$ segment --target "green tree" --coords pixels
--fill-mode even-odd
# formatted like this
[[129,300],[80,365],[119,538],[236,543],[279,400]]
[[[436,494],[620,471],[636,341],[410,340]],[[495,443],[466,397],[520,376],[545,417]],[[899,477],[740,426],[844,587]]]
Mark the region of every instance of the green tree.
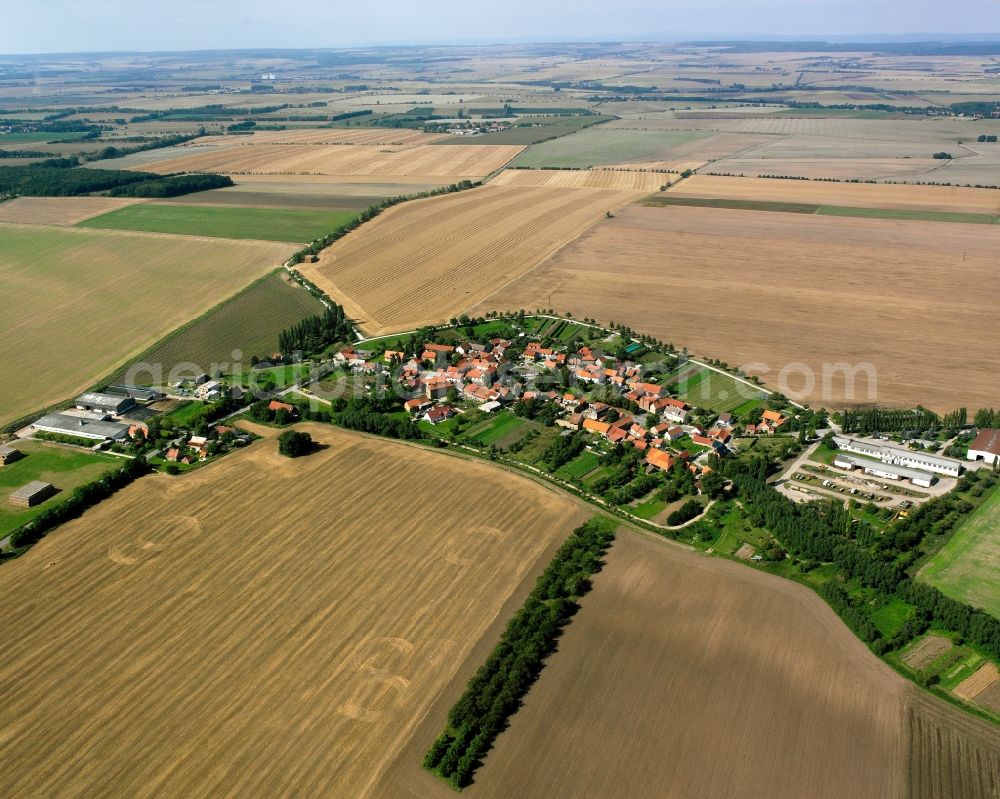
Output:
[[313,442],[309,433],[292,430],[287,430],[279,436],[279,451],[282,455],[292,458],[299,457],[308,453],[313,448]]

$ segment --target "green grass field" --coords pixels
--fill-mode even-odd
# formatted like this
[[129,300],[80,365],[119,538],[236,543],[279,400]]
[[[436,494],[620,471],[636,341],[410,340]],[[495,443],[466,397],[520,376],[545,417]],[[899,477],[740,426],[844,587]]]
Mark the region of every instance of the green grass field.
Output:
[[[240,350],[242,365],[248,369],[251,356],[266,358],[277,348],[279,332],[308,316],[323,313],[323,305],[304,289],[286,280],[281,271],[271,274],[218,305],[194,321],[169,334],[133,362],[160,365],[165,376],[176,364],[190,362],[206,372],[213,372],[212,364],[229,364],[234,362],[234,351]],[[149,383],[153,378],[148,372],[134,376],[129,382]],[[123,379],[130,366],[118,373],[115,379]]]
[[1000,565],[1000,487],[995,487],[988,498],[969,516],[940,551],[919,571],[919,578],[933,585],[950,597],[982,608],[1000,619],[1000,581],[997,576]]
[[887,603],[876,609],[869,612],[869,617],[872,622],[885,637],[890,637],[907,621],[913,616],[914,607],[897,597],[893,597]]
[[81,139],[86,133],[77,131],[75,132],[17,132],[0,135],[0,145],[31,143],[75,141]]
[[746,406],[750,401],[757,403],[763,398],[764,392],[743,383],[726,374],[704,368],[678,383],[678,397],[693,406],[709,409],[717,412],[730,411]]
[[667,504],[664,500],[658,498],[659,490],[655,490],[649,497],[634,506],[626,507],[627,511],[640,518],[648,520],[654,518],[666,508]]
[[213,237],[306,243],[330,232],[348,221],[355,215],[351,212],[282,208],[253,208],[249,207],[138,203],[80,222],[79,226],[84,227],[181,234]]
[[672,148],[712,134],[695,131],[607,130],[598,127],[587,129],[578,133],[531,146],[515,160],[514,166],[541,168],[548,167],[579,168],[620,163],[670,159]]
[[499,443],[502,439],[518,438],[517,434],[527,421],[510,413],[502,412],[484,421],[471,426],[463,436],[464,439],[477,441],[486,446]]
[[581,454],[558,469],[555,473],[558,477],[568,480],[580,479],[599,466],[597,454],[586,450]]
[[651,206],[683,206],[722,209],[760,211],[861,218],[982,224],[1000,224],[1000,216],[993,214],[939,211],[872,208],[758,200],[722,199],[674,196],[669,193],[645,200],[643,204]]
[[[14,446],[25,454],[24,458],[0,468],[0,538],[5,536],[46,508],[57,504],[66,499],[74,489],[97,479],[120,466],[123,462],[118,458],[48,442],[24,440],[16,442]],[[13,508],[8,503],[8,498],[13,491],[33,480],[39,480],[53,484],[60,491],[38,506],[28,509]]]

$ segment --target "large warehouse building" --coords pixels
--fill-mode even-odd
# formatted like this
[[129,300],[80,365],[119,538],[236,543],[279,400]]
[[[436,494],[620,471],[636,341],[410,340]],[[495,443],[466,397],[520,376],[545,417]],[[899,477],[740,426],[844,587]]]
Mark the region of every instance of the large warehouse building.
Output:
[[884,463],[863,458],[842,454],[837,454],[833,466],[850,470],[860,468],[867,474],[885,479],[896,480],[909,479],[915,486],[930,487],[935,479],[934,475],[928,472]]
[[916,450],[912,450],[889,444],[881,444],[837,435],[833,441],[840,450],[873,458],[887,464],[925,471],[950,477],[959,477],[962,467],[958,460],[939,456]]
[[130,425],[116,422],[58,413],[54,413],[42,417],[33,423],[32,427],[36,430],[64,435],[68,435],[101,441],[110,439],[115,440],[123,440],[127,438]]
[[75,400],[75,404],[78,409],[115,414],[120,414],[134,407],[137,401],[129,396],[123,396],[94,392],[89,392],[81,395]]

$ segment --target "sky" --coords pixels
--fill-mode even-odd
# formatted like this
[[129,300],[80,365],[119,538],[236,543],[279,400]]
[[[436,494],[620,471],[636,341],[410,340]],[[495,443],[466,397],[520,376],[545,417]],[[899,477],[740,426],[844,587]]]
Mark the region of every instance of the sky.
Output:
[[25,0],[0,0],[0,54],[86,51],[341,47],[350,45],[552,41],[670,40],[717,37],[729,38],[923,34],[1000,33],[1000,0],[776,0],[749,2],[745,0],[497,0],[381,0],[371,3],[337,0]]

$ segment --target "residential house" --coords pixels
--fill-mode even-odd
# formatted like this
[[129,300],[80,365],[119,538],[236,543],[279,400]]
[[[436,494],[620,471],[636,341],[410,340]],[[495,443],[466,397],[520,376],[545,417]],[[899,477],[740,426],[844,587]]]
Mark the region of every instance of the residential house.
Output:
[[664,471],[669,471],[677,461],[675,457],[662,450],[656,449],[648,449],[645,460],[649,465]]
[[438,405],[431,408],[424,414],[423,419],[432,425],[437,424],[450,418],[454,415],[454,411],[449,405]]

